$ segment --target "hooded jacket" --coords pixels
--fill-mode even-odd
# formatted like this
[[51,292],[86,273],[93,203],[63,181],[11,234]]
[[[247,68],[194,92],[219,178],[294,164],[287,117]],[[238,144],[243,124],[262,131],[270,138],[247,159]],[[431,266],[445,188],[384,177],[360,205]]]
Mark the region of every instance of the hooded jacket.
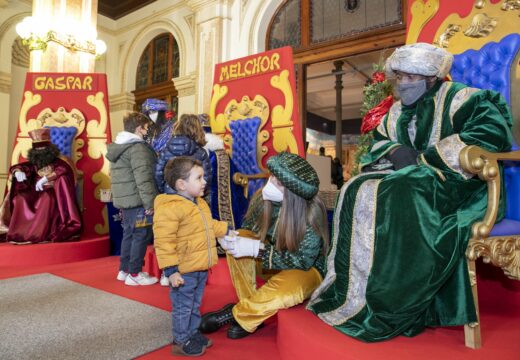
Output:
[[108,149],[106,157],[110,162],[110,168],[112,188],[113,203],[116,208],[125,209],[140,207],[147,209],[153,208],[153,204],[157,191],[153,174],[157,158],[155,153],[151,147],[140,137],[130,132],[123,131],[118,134],[114,143],[108,145]]
[[181,274],[190,272],[207,270],[218,262],[215,238],[225,236],[229,225],[225,222],[212,219],[210,210],[206,202],[200,197],[192,201],[180,195],[173,194],[161,194],[155,199],[153,228],[154,236],[154,246],[159,266],[162,270],[167,267],[178,266],[178,270]]
[[172,194],[176,192],[164,181],[164,169],[168,161],[173,158],[180,156],[187,156],[198,160],[202,162],[202,166],[204,170],[204,178],[207,182],[206,189],[210,189],[212,175],[210,159],[207,152],[192,139],[183,135],[175,135],[168,142],[161,152],[155,169],[155,179],[159,192],[163,193]]

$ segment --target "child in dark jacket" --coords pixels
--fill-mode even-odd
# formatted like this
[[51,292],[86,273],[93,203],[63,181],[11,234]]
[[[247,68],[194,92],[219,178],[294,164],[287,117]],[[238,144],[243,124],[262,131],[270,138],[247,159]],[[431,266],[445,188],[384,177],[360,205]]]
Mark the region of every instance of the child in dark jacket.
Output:
[[156,160],[156,155],[154,151],[143,139],[151,122],[149,118],[139,112],[132,112],[123,119],[124,130],[118,134],[114,143],[108,145],[108,149],[106,157],[110,162],[111,181],[112,187],[113,203],[116,208],[121,209],[122,215],[123,237],[121,245],[120,267],[117,280],[124,281],[126,285],[150,285],[157,282],[157,278],[150,276],[146,273],[141,271],[147,246],[151,239],[151,221],[144,222],[153,215],[153,203],[157,192],[153,176],[153,171]]
[[164,193],[171,194],[176,192],[165,182],[164,175],[164,169],[167,162],[174,157],[183,156],[187,156],[201,161],[204,172],[204,178],[207,183],[206,189],[210,189],[211,173],[211,164],[208,154],[203,148],[206,143],[205,134],[199,120],[198,116],[193,114],[183,114],[174,126],[173,132],[173,136],[160,153],[155,172],[155,180],[160,193]]
[[206,184],[203,175],[202,164],[197,160],[187,157],[176,157],[168,162],[165,168],[165,180],[177,192],[173,194],[160,194],[155,201],[155,213],[153,226],[155,239],[155,246],[158,263],[168,278],[171,285],[170,290],[170,296],[172,303],[173,331],[174,345],[172,351],[174,355],[195,356],[202,355],[207,347],[211,346],[211,340],[203,336],[198,330],[200,323],[200,306],[208,274],[208,269],[218,262],[215,237],[224,237],[228,230],[228,223],[221,221],[213,220],[208,205],[202,198]]

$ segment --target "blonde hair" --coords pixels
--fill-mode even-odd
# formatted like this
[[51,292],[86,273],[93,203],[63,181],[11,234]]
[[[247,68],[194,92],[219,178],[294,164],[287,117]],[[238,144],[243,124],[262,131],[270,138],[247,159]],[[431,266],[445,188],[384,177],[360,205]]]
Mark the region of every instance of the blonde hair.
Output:
[[195,141],[198,145],[202,147],[206,145],[205,134],[202,127],[197,115],[191,114],[183,114],[178,121],[174,124],[173,135],[183,135],[188,137]]

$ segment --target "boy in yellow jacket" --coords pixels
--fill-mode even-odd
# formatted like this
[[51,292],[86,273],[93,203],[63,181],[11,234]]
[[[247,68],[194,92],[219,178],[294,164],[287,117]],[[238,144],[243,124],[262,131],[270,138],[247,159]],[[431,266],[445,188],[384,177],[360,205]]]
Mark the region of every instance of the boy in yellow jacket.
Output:
[[207,278],[207,270],[218,262],[215,237],[224,237],[228,231],[228,223],[212,219],[209,207],[202,198],[206,184],[203,167],[200,161],[187,157],[177,157],[168,161],[165,170],[165,181],[175,190],[176,194],[162,194],[156,197],[154,204],[155,215],[153,223],[154,243],[158,264],[170,281],[170,298],[172,303],[173,333],[174,343],[172,353],[176,355],[193,356],[202,355],[207,347],[211,346],[211,340],[202,335],[198,329],[201,321],[200,306]]

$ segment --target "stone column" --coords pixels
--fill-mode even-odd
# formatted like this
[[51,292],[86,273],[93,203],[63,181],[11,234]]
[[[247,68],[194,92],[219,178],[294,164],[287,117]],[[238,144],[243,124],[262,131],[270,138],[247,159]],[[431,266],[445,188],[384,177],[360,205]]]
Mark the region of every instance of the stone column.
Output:
[[222,39],[223,35],[223,29],[225,22],[229,22],[229,0],[188,0],[187,2],[196,15],[195,20],[196,24],[195,37],[197,39],[198,79],[196,90],[196,113],[208,112],[211,98],[214,72],[214,66],[222,61],[224,51]]
[[341,59],[333,63],[336,68],[332,71],[335,75],[336,79],[335,85],[336,95],[336,141],[336,156],[342,163],[342,88],[343,90],[342,81],[343,72],[342,68],[344,63]]
[[200,113],[205,111],[199,111],[197,106],[196,95],[197,73],[193,72],[191,74],[174,78],[172,80],[176,89],[178,93],[178,115],[186,113]]
[[[7,174],[10,162],[10,156],[12,149],[12,142],[9,141],[9,132],[8,130],[9,126],[7,126],[7,130],[5,127],[0,133],[0,153],[2,154],[0,157],[0,204],[4,196],[3,192],[7,182]],[[10,103],[10,94],[12,83],[10,74],[2,72],[0,72],[0,106],[4,112],[4,116],[8,118]]]
[[[94,72],[95,64],[95,53],[75,50],[71,52],[71,48],[86,47],[94,45],[97,22],[97,0],[33,0],[32,16],[42,32],[43,37],[49,39],[49,35],[53,40],[47,41],[46,51],[38,50],[31,51],[30,72],[74,72],[89,73]],[[44,26],[47,26],[49,31],[45,32]],[[90,44],[80,38],[90,40]]]
[[131,93],[127,92],[109,96],[110,116],[111,133],[114,140],[118,132],[123,131],[123,119],[126,114],[133,111],[135,103],[135,96]]

